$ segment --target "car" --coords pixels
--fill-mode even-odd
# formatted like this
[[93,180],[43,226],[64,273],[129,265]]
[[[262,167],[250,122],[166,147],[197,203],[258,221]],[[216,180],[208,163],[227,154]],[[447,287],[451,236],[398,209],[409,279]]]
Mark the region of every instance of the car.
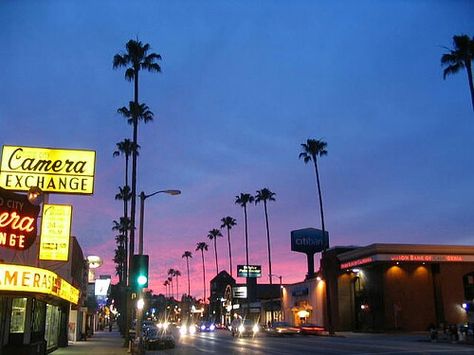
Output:
[[231,328],[231,333],[233,337],[238,336],[256,336],[260,330],[258,323],[248,319],[243,320],[241,319],[235,319],[232,321]]
[[166,334],[161,331],[156,327],[149,327],[144,331],[143,338],[143,342],[145,350],[156,350],[174,348],[175,346],[175,341],[174,337],[170,334]]
[[291,325],[287,322],[274,322],[270,327],[265,330],[268,335],[282,336],[287,335],[292,335],[300,333],[300,329]]
[[204,321],[199,324],[198,329],[201,332],[214,332],[216,328],[214,322],[208,321]]
[[305,335],[321,335],[325,333],[325,328],[322,326],[310,323],[304,323],[299,326],[300,331],[300,334]]

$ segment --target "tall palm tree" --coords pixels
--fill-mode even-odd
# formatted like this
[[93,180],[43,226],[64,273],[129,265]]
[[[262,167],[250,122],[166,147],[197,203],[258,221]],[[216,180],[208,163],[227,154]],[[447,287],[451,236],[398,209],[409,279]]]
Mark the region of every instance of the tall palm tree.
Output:
[[173,298],[174,296],[173,279],[173,278],[175,275],[176,270],[172,268],[170,268],[167,273],[169,277],[168,279],[169,279],[171,284],[172,292]]
[[178,281],[178,277],[182,275],[180,271],[176,269],[174,273],[174,275],[176,279],[176,294],[177,298],[175,299],[179,300],[180,299],[179,296]]
[[196,246],[196,251],[200,250],[201,252],[202,257],[203,275],[203,288],[204,294],[203,301],[204,299],[204,304],[206,304],[206,279],[205,268],[204,251],[207,251],[208,249],[208,245],[204,242],[198,242]]
[[[246,193],[242,193],[235,197],[235,204],[239,205],[243,208],[244,212],[244,222],[245,238],[246,266],[248,270],[249,260],[248,249],[248,232],[247,209],[247,204],[253,203],[254,197],[250,194]],[[247,309],[246,311],[248,316],[250,310],[249,308],[250,302],[249,281],[248,272],[246,276],[247,298]]]
[[188,296],[190,296],[190,280],[189,263],[189,258],[192,258],[192,253],[189,251],[185,251],[182,256],[182,258],[186,258],[187,270],[188,288]]
[[474,58],[474,37],[471,38],[467,35],[453,35],[453,49],[445,48],[449,50],[449,52],[442,55],[441,60],[441,64],[446,67],[443,72],[443,77],[445,80],[447,76],[458,73],[461,69],[465,68],[468,78],[468,82],[470,90],[472,107],[474,111],[474,91],[472,67],[472,62]]
[[167,280],[165,280],[163,284],[165,286],[166,290],[166,297],[170,296],[169,295],[168,289],[169,285],[169,281]]
[[253,202],[254,201],[254,197],[250,194],[246,193],[240,193],[242,194],[236,196],[235,199],[235,204],[239,205],[243,208],[244,212],[244,223],[245,239],[246,261],[246,265],[249,265],[248,246],[248,232],[247,211],[247,205]]
[[325,228],[323,206],[318,166],[318,162],[317,158],[327,155],[327,143],[321,140],[311,139],[307,139],[306,143],[301,144],[303,151],[299,155],[299,159],[303,158],[305,164],[306,163],[313,161],[316,176],[320,210],[321,222],[323,237],[325,234]]
[[169,283],[170,287],[170,298],[173,298],[174,296],[173,280],[173,279],[170,275],[167,279]]
[[[319,200],[320,209],[321,217],[322,233],[324,238],[326,233],[324,219],[323,207],[320,183],[318,167],[317,160],[318,156],[321,157],[327,155],[327,143],[321,140],[311,139],[307,139],[307,143],[301,144],[303,151],[299,155],[299,159],[303,158],[305,163],[313,161],[315,170]],[[332,326],[331,299],[331,294],[330,290],[331,286],[328,281],[326,289],[326,300],[327,306],[326,308],[328,324],[328,328],[330,335],[335,334]],[[314,260],[311,259],[311,265],[313,265],[314,270]],[[324,245],[325,249],[324,250],[325,252],[327,245]],[[322,272],[326,272],[325,267]],[[309,270],[310,272],[313,270]]]
[[230,273],[232,277],[233,275],[232,259],[231,246],[230,231],[234,225],[235,226],[237,224],[235,219],[230,216],[227,216],[221,219],[222,224],[220,228],[225,228],[227,229],[228,249],[229,253]]
[[[133,102],[129,102],[129,107],[122,107],[117,110],[117,112],[127,119],[128,123],[134,125],[134,131],[135,129],[135,121],[142,121],[146,123],[152,121],[154,116],[153,112],[151,112],[146,104],[140,104]],[[132,166],[132,178],[131,201],[131,210],[130,217],[131,225],[129,241],[129,265],[131,265],[134,252],[135,218],[136,190],[136,166]],[[135,162],[138,155],[138,150],[139,146],[134,138],[134,140],[131,144],[132,148],[132,163]]]
[[218,237],[222,237],[222,235],[219,229],[215,229],[215,228],[209,231],[207,237],[212,241],[213,239],[214,243],[215,258],[216,266],[216,276],[219,272],[218,266],[217,247],[216,242]]
[[[134,104],[135,108],[139,106],[139,74],[141,70],[152,72],[161,72],[161,66],[156,62],[161,60],[161,55],[154,53],[149,53],[150,47],[149,43],[144,44],[138,40],[128,40],[125,46],[125,52],[117,54],[113,57],[113,69],[126,68],[125,73],[125,79],[128,81],[134,81]],[[133,255],[134,251],[135,219],[136,203],[137,192],[136,190],[137,170],[137,150],[132,151],[132,184],[131,214],[130,218],[131,222],[130,239],[130,260]],[[130,110],[133,115],[131,118],[133,126],[133,143],[137,148],[138,144],[138,126],[139,118],[136,110]]]
[[265,217],[266,230],[267,242],[268,255],[269,271],[269,283],[272,284],[272,270],[271,255],[270,238],[268,218],[267,201],[275,201],[274,195],[277,195],[267,188],[260,189],[262,190],[257,190],[255,198],[255,204],[263,202]]

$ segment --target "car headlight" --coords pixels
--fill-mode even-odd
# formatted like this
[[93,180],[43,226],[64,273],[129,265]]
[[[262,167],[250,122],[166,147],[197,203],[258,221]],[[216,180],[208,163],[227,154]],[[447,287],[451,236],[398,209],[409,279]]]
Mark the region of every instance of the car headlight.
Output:
[[252,329],[254,333],[255,333],[259,331],[259,328],[257,324],[255,324]]
[[212,331],[215,330],[215,326],[213,323],[210,327],[211,332]]
[[201,325],[200,329],[203,330],[207,329],[206,328],[205,325]]
[[194,325],[190,325],[189,328],[189,333],[191,334],[195,334],[196,330],[196,327]]
[[157,326],[160,330],[163,326],[163,324],[161,323],[157,323]]
[[185,326],[181,326],[180,329],[180,331],[179,331],[181,335],[186,335],[187,331],[187,327]]
[[165,330],[168,329],[169,324],[170,323],[166,322],[164,324],[163,322],[163,327]]
[[240,333],[244,332],[245,328],[243,325],[240,325],[238,328],[239,332],[242,332]]

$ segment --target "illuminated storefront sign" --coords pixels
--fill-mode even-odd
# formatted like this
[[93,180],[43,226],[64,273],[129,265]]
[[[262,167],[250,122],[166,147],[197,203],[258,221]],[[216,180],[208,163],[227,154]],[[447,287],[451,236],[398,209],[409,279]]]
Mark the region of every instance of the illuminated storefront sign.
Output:
[[247,287],[245,286],[240,286],[236,287],[233,287],[232,290],[232,295],[234,299],[240,298],[244,299],[247,298]]
[[67,261],[69,253],[69,246],[72,211],[72,206],[68,205],[60,205],[44,204],[43,209],[41,231],[40,253],[39,256],[41,260],[46,260]]
[[329,236],[326,230],[323,237],[323,231],[318,229],[312,228],[307,228],[291,231],[291,251],[301,252],[309,254],[313,254],[324,250],[329,247]]
[[56,274],[48,270],[28,266],[8,264],[0,264],[0,291],[6,291],[29,292],[40,293],[58,297],[74,304],[78,304],[80,291],[74,287]]
[[376,254],[372,256],[341,263],[340,269],[346,269],[378,261],[406,262],[470,262],[474,262],[474,255],[460,255],[438,254]]
[[33,243],[37,235],[37,219],[39,212],[39,207],[31,204],[28,200],[26,196],[10,192],[0,188],[0,247],[4,247],[19,250],[24,250],[29,248]]
[[238,265],[237,268],[237,277],[242,277],[257,278],[261,277],[261,265]]
[[85,150],[56,149],[29,147],[3,146],[1,163],[0,168],[0,186],[8,190],[26,191],[31,187],[39,187],[42,191],[52,193],[92,194],[94,190],[95,158],[95,151]]

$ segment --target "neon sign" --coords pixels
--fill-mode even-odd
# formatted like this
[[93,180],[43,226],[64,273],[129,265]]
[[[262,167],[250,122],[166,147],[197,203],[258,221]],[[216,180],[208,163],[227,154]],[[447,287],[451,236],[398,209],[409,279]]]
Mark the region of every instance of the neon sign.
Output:
[[0,264],[0,291],[33,292],[52,295],[68,301],[72,303],[78,304],[80,291],[56,274],[48,270],[28,266],[8,264]]
[[8,190],[25,191],[32,187],[39,187],[43,192],[58,193],[92,194],[94,187],[95,161],[95,151],[84,150],[55,149],[28,147],[3,146],[1,163],[0,168],[0,186]]
[[4,247],[13,249],[22,250],[28,249],[33,243],[37,235],[37,219],[39,211],[39,207],[31,204],[25,196],[13,193],[0,188],[0,247]]
[[369,257],[353,260],[346,262],[340,264],[340,269],[348,269],[357,266],[372,263],[378,261],[406,262],[474,262],[474,255],[460,255],[438,254],[376,254]]

